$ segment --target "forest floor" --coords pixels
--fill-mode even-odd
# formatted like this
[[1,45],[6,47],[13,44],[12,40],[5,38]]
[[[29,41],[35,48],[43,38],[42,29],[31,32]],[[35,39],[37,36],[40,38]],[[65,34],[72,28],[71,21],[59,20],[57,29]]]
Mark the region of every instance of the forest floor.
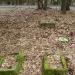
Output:
[[[71,11],[67,12],[67,14],[66,15],[62,15],[60,11],[55,10],[51,9],[49,9],[46,11],[37,10],[20,8],[13,8],[15,9],[5,10],[0,10],[0,54],[8,55],[9,54],[18,52],[20,50],[24,51],[25,56],[26,56],[25,60],[23,64],[23,68],[21,74],[19,75],[42,75],[41,71],[42,67],[42,63],[41,59],[44,54],[47,53],[49,54],[51,51],[54,51],[59,48],[66,57],[67,55],[70,59],[73,67],[74,65],[75,67],[75,11]],[[51,28],[50,30],[50,28],[42,29],[44,28],[39,28],[39,21],[41,20],[51,20],[56,23],[56,27],[55,28]],[[59,45],[57,41],[55,39],[59,37],[61,37],[59,36],[66,37],[69,41],[63,45],[61,44]]]

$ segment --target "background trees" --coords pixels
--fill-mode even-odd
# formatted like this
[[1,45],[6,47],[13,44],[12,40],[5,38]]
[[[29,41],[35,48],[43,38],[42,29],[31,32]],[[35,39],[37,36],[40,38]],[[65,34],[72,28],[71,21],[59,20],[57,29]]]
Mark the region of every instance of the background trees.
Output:
[[66,11],[66,4],[67,0],[61,0],[61,10],[65,15]]
[[67,0],[66,5],[66,10],[70,10],[70,7],[72,0]]
[[[25,3],[29,4],[33,4],[33,5],[37,3],[37,1],[46,2],[47,1],[49,3],[47,4],[57,5],[61,3],[62,1],[63,0],[0,0],[0,4],[3,2],[7,3],[8,2],[14,2],[15,5],[15,3],[19,4],[17,3],[18,1],[20,5],[21,4]],[[71,3],[75,2],[75,0],[71,0],[67,0],[67,4],[70,5],[71,1],[73,2]],[[67,7],[68,7],[68,6],[67,5]]]
[[38,9],[42,9],[46,10],[47,8],[47,1],[49,0],[38,0]]
[[15,5],[20,5],[24,4],[29,5],[33,5],[37,4],[38,5],[38,9],[42,9],[46,10],[47,9],[47,5],[51,5],[49,4],[56,5],[61,5],[61,11],[64,13],[66,13],[66,11],[70,10],[71,1],[73,3],[75,0],[0,0],[0,4],[4,3],[10,5],[11,4],[12,5],[17,4]]
[[65,12],[70,10],[71,0],[61,0],[61,10],[63,13],[67,13]]

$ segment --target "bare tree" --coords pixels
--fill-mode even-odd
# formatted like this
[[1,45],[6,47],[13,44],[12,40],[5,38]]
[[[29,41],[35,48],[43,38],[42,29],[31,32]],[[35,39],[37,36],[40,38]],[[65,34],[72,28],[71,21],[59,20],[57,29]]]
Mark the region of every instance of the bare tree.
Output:
[[38,0],[37,3],[38,1],[38,9],[42,9],[43,5],[43,4],[42,0]]
[[71,1],[73,0],[67,0],[66,3],[66,9],[67,11],[70,10]]
[[47,1],[49,0],[38,0],[38,9],[42,9],[46,10],[47,8]]
[[44,10],[48,9],[47,8],[47,4],[48,0],[44,0],[43,7]]
[[66,1],[68,0],[61,0],[61,4],[62,2],[61,6],[61,10],[64,15],[66,12]]
[[61,4],[62,2],[61,6],[61,10],[63,13],[67,13],[65,12],[70,10],[71,0],[61,0]]

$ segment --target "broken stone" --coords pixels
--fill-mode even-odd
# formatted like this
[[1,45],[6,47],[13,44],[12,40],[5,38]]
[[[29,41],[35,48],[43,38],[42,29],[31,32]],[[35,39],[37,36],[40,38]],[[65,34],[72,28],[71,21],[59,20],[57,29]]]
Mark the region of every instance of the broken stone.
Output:
[[62,42],[68,42],[68,39],[64,37],[58,37],[60,38],[56,39],[57,41]]

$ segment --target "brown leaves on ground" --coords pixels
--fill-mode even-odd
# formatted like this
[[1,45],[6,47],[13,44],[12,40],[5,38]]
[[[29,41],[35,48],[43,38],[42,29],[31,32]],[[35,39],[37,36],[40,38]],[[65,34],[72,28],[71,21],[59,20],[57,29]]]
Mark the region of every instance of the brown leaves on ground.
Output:
[[[68,43],[63,45],[63,50],[61,50],[64,54],[66,56],[70,54],[71,56],[73,55],[72,61],[73,60],[75,60],[75,38],[74,40],[75,36],[74,34],[75,32],[75,28],[74,30],[75,26],[74,24],[75,22],[75,12],[73,11],[68,12],[66,15],[63,15],[58,11],[51,9],[46,10],[48,11],[34,10],[32,9],[18,8],[15,7],[15,9],[6,10],[5,8],[5,11],[1,10],[0,13],[0,52],[1,54],[4,53],[7,55],[9,52],[9,54],[12,53],[18,52],[19,50],[23,50],[25,54],[27,59],[26,60],[23,65],[23,70],[21,74],[22,75],[41,75],[41,57],[46,53],[50,53],[51,50],[56,50],[57,48],[58,43],[55,39],[59,37],[60,36],[64,36],[68,38],[69,38],[69,42]],[[52,29],[47,28],[45,29],[40,28],[38,27],[39,25],[39,21],[42,20],[54,20],[56,24],[56,28]]]

